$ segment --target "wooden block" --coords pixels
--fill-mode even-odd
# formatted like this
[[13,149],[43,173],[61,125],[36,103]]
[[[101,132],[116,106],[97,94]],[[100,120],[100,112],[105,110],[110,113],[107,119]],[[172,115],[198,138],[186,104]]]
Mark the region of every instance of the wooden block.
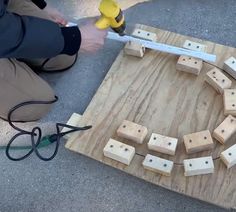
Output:
[[148,143],[148,148],[149,150],[153,150],[158,152],[170,155],[175,155],[176,147],[177,147],[178,139],[176,138],[169,137],[158,134],[152,133],[151,137]]
[[211,135],[209,131],[210,130],[205,130],[207,131],[203,131],[190,134],[186,135],[184,135],[184,142],[186,149],[187,153],[189,154],[198,152],[212,149],[214,145]]
[[223,94],[224,90],[230,88],[232,84],[232,81],[226,76],[217,68],[214,68],[206,74],[206,79],[205,79],[218,93]]
[[104,156],[108,157],[114,160],[118,161],[127,165],[129,165],[135,154],[135,148],[126,144],[120,142],[113,139],[110,139],[103,150]]
[[197,51],[206,52],[206,45],[205,45],[198,43],[188,40],[187,39],[184,43],[183,48],[185,48],[191,50]]
[[229,168],[230,168],[236,164],[236,144],[232,146],[221,153],[220,157],[223,162],[224,162],[228,169]]
[[187,159],[183,161],[184,165],[184,169],[185,171],[184,175],[187,176],[192,176],[196,175],[209,174],[214,173],[214,165],[213,160],[211,156],[207,157],[204,157],[191,159]]
[[180,71],[184,71],[185,72],[194,74],[199,75],[199,74],[201,70],[203,65],[203,61],[201,60],[186,56],[180,56],[178,60],[176,65],[176,69]]
[[142,144],[144,140],[147,135],[148,131],[146,127],[142,126],[130,121],[126,120],[124,120],[120,126],[117,131],[118,136],[124,138],[128,139],[137,143]]
[[223,67],[224,70],[234,78],[236,79],[236,59],[233,57],[231,57],[225,61]]
[[132,36],[143,39],[155,42],[157,41],[157,37],[156,33],[149,32],[144,30],[139,29],[135,29],[133,33],[132,32]]
[[225,144],[231,137],[236,131],[236,118],[232,117],[234,116],[229,115],[214,131],[213,133],[213,137],[217,140],[222,144]]
[[[75,126],[79,126],[79,122],[80,122],[82,116],[80,114],[74,113],[73,113],[69,120],[68,119],[67,125]],[[62,133],[68,131],[72,129],[64,127],[61,131]],[[65,139],[69,139],[70,137],[73,133],[71,133],[64,136]]]
[[145,169],[158,173],[162,174],[163,175],[170,176],[173,168],[174,163],[171,161],[158,157],[148,154],[147,154],[143,162],[143,165]]
[[144,55],[145,51],[145,47],[141,44],[136,42],[130,41],[125,45],[124,50],[125,54],[134,56],[142,58]]
[[224,114],[227,115],[236,115],[236,89],[226,89],[225,88],[223,97],[224,99]]

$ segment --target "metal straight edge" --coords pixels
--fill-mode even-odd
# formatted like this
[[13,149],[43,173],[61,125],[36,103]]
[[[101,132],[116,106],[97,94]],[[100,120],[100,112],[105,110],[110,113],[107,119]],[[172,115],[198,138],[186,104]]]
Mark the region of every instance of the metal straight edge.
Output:
[[135,37],[124,35],[126,36],[121,36],[116,33],[110,32],[108,32],[107,37],[109,39],[118,41],[126,43],[127,42],[132,41],[141,43],[144,47],[159,51],[173,54],[178,55],[182,55],[189,56],[201,59],[205,61],[214,62],[216,61],[216,55],[210,54],[203,52],[190,50],[173,46],[165,44],[158,43],[145,40],[136,38]]

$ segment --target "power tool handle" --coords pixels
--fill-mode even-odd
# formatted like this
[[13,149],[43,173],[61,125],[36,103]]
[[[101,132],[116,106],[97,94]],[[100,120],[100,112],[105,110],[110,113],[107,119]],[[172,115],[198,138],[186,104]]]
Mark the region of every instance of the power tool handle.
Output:
[[95,26],[99,29],[105,29],[109,28],[110,24],[110,23],[109,19],[103,16],[101,16],[95,24]]

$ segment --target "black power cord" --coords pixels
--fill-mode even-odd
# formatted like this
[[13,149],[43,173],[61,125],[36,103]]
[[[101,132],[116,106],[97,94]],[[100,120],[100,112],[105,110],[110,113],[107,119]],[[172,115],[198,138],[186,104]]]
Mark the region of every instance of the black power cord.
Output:
[[[21,129],[13,124],[13,122],[11,119],[13,112],[22,107],[29,105],[37,105],[48,104],[52,104],[58,101],[58,97],[55,97],[55,100],[49,101],[29,101],[21,103],[17,105],[12,108],[11,109],[8,114],[8,121],[11,127],[20,132],[15,135],[14,135],[7,145],[6,148],[6,155],[10,160],[17,161],[23,160],[28,157],[34,152],[37,156],[40,159],[44,161],[49,161],[51,160],[57,155],[60,141],[61,138],[67,134],[78,131],[84,131],[89,129],[93,127],[91,126],[80,127],[76,127],[68,125],[61,123],[56,123],[56,133],[51,135],[46,136],[42,138],[42,131],[40,127],[35,127],[30,131],[28,131]],[[31,145],[28,152],[24,156],[20,157],[17,158],[10,155],[10,151],[12,143],[19,137],[24,135],[29,135],[31,140]],[[46,146],[55,142],[56,142],[55,150],[54,150],[53,154],[49,157],[44,157],[39,153],[38,148],[43,147],[41,146]],[[66,127],[70,129],[71,130],[61,133],[60,132],[60,127]]]

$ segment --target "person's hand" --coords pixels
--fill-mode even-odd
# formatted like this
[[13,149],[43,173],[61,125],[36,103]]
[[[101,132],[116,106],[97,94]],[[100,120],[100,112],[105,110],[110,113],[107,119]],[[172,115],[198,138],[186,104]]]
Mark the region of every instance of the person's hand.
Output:
[[65,18],[63,14],[55,8],[51,7],[52,6],[47,5],[44,9],[47,13],[52,19],[55,22],[64,26],[69,22],[65,19]]
[[80,27],[81,37],[81,42],[80,51],[84,52],[88,52],[93,53],[95,52],[103,46],[107,34],[107,30],[101,30],[96,27],[94,22],[90,22]]

